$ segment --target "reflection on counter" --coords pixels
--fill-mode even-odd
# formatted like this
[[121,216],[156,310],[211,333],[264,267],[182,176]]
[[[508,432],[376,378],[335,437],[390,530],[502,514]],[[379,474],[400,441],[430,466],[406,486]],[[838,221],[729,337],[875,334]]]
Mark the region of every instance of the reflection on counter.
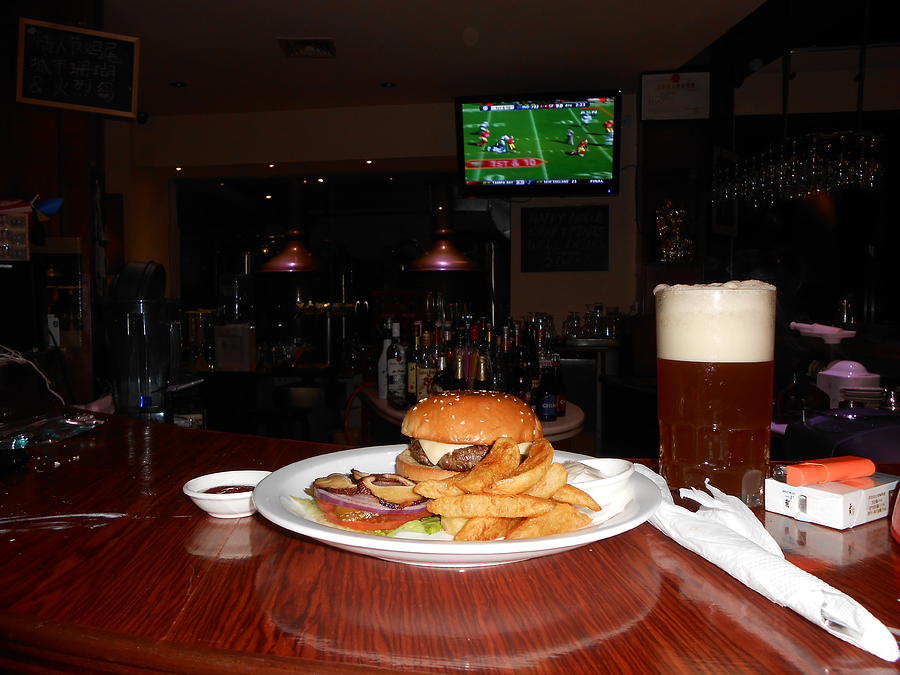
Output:
[[259,529],[252,518],[241,518],[229,520],[208,517],[198,521],[197,526],[192,533],[186,544],[186,549],[190,554],[202,557],[223,560],[239,560],[249,558],[260,553],[260,544],[255,540],[254,533]]
[[785,515],[765,512],[765,526],[785,553],[816,559],[824,560],[836,566],[848,566],[870,557],[885,554],[892,545],[885,519],[879,520],[846,530],[838,530],[824,526],[800,521]]

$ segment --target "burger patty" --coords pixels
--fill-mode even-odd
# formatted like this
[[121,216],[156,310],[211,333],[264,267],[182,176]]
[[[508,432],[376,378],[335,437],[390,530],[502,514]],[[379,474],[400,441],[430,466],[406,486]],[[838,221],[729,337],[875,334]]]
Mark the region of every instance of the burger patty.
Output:
[[[461,447],[443,455],[438,461],[437,466],[443,469],[451,471],[466,471],[472,468],[485,457],[491,446],[481,445],[470,445],[472,446]],[[420,442],[414,438],[410,443],[409,449],[413,459],[426,466],[434,466],[422,448]]]

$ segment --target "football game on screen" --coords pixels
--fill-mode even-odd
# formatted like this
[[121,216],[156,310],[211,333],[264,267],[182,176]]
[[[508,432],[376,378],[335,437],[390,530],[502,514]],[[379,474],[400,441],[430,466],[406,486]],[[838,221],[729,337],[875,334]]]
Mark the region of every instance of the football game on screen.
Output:
[[464,103],[462,107],[463,143],[466,182],[470,184],[515,183],[587,183],[607,181],[613,177],[614,103],[613,98],[587,98],[580,100],[530,101],[479,103]]

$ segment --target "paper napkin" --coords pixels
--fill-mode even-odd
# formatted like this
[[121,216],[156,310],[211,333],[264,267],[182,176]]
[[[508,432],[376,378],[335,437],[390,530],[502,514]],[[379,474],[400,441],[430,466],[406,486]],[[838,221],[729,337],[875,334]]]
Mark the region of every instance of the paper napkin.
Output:
[[701,504],[696,513],[674,504],[665,479],[643,466],[635,464],[635,469],[655,482],[663,494],[663,502],[648,522],[681,545],[713,563],[752,589],[778,604],[791,609],[835,636],[888,661],[896,661],[900,656],[900,649],[890,631],[868,611],[852,598],[785,560],[781,549],[750,509],[736,497],[729,496],[707,483],[709,494],[693,488],[680,490],[681,497],[691,499]]

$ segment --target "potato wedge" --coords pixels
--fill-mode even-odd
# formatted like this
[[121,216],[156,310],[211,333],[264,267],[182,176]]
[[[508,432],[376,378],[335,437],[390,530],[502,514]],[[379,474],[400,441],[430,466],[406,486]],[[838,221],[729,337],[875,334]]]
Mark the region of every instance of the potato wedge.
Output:
[[558,503],[552,510],[542,515],[527,518],[523,520],[506,535],[506,539],[520,539],[547,536],[571,531],[587,525],[592,522],[590,517],[568,504]]
[[586,507],[594,511],[600,511],[601,507],[591,496],[582,490],[570,484],[564,484],[557,492],[553,493],[551,499],[555,501],[570,504]]
[[535,516],[552,510],[556,504],[552,501],[527,495],[504,495],[464,494],[466,495],[442,497],[432,500],[426,505],[429,511],[443,516],[460,517],[469,517],[484,516],[510,518]]
[[467,520],[463,526],[456,534],[454,539],[461,541],[490,541],[504,537],[522,521],[518,518],[474,517]]
[[493,483],[508,475],[518,467],[521,459],[517,444],[509,438],[503,437],[496,440],[485,457],[479,462],[462,478],[455,481],[456,486],[469,493],[481,493],[485,486]]
[[469,518],[441,516],[441,525],[443,530],[449,534],[455,536],[464,526],[468,522]]
[[564,466],[560,463],[552,463],[548,468],[544,475],[535,484],[525,491],[526,494],[548,499],[561,488],[565,485],[568,479],[568,473]]
[[491,494],[518,494],[526,491],[541,479],[552,463],[554,450],[549,441],[542,439],[532,444],[529,454],[522,463],[507,476],[485,487],[484,491]]
[[445,496],[451,496],[464,494],[464,491],[448,480],[428,480],[417,483],[412,490],[419,495],[428,498],[435,498]]

